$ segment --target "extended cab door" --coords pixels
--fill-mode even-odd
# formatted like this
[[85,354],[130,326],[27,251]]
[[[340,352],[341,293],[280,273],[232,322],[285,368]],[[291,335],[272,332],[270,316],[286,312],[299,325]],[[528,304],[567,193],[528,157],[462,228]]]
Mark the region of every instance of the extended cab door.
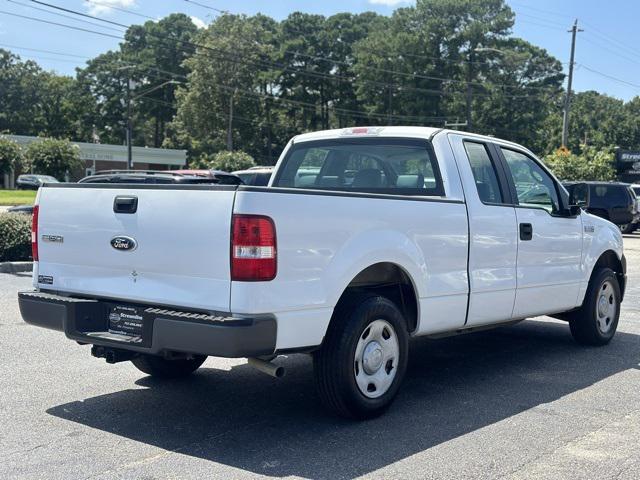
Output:
[[467,137],[461,134],[449,134],[449,138],[456,160],[462,181],[468,213],[470,236],[468,269],[470,286],[469,303],[466,325],[481,325],[511,320],[516,293],[517,229],[516,215],[506,175],[494,145],[476,137]]
[[522,318],[538,315],[562,312],[576,306],[581,278],[582,230],[581,216],[570,216],[566,196],[553,176],[529,153],[510,146],[495,145],[506,170],[515,204],[515,210],[518,228],[517,287],[513,318]]

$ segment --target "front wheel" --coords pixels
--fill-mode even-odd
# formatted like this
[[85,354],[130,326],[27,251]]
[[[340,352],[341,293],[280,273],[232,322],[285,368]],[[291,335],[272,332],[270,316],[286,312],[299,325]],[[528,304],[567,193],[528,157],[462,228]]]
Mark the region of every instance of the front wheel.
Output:
[[338,414],[348,418],[365,419],[379,416],[390,406],[398,391],[406,370],[408,358],[408,341],[407,324],[402,314],[393,302],[384,297],[368,294],[355,294],[340,304],[337,308],[322,346],[314,355],[314,373],[320,396],[326,406]]
[[604,345],[610,342],[616,332],[620,313],[620,301],[621,297],[619,283],[614,271],[609,268],[600,268],[594,272],[588,286],[584,302],[581,308],[571,314],[569,322],[572,336],[578,343],[588,345]]
[[160,356],[143,354],[131,360],[134,366],[144,373],[157,378],[180,378],[188,376],[196,370],[203,364],[207,357],[204,355],[195,355],[190,358],[182,359],[166,359]]

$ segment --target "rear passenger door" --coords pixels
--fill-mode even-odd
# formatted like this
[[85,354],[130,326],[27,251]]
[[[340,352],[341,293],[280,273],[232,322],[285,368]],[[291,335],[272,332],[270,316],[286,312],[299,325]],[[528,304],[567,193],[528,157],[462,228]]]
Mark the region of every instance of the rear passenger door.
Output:
[[510,190],[506,178],[506,174],[500,161],[495,147],[492,143],[459,134],[450,134],[449,138],[460,173],[468,212],[470,236],[468,265],[470,289],[468,311],[466,325],[481,325],[511,320],[516,291],[517,233],[517,221]]
[[580,216],[571,216],[568,211],[568,199],[563,197],[563,192],[556,181],[539,162],[527,152],[510,146],[496,146],[507,173],[512,196],[515,200],[515,210],[518,226],[517,287],[513,318],[521,318],[565,311],[575,307],[582,278],[581,265],[582,243],[582,221]]

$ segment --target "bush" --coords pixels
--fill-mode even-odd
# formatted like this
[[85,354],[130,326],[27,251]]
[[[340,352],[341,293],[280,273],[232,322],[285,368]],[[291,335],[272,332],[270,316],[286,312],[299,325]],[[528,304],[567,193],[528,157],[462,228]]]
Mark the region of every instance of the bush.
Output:
[[575,154],[566,149],[560,149],[544,158],[544,162],[553,172],[559,179],[573,181],[604,181],[615,180],[616,174],[614,163],[614,155],[610,149],[598,149],[594,147],[582,146],[580,154]]
[[79,157],[79,148],[67,140],[47,138],[40,141],[36,141],[29,144],[26,150],[25,156],[28,164],[32,171],[37,174],[44,174],[53,176],[62,181],[67,173],[72,173],[82,168],[82,162]]
[[22,152],[20,147],[16,142],[5,137],[0,137],[0,175],[2,174],[9,173],[12,169],[19,170],[21,169],[22,159]]
[[240,151],[221,151],[212,155],[204,154],[189,165],[193,168],[209,169],[220,170],[230,172],[247,169],[256,165],[255,160],[247,153]]
[[28,215],[13,213],[4,213],[0,215],[0,262],[9,261],[25,261],[31,259],[31,225],[32,217]]

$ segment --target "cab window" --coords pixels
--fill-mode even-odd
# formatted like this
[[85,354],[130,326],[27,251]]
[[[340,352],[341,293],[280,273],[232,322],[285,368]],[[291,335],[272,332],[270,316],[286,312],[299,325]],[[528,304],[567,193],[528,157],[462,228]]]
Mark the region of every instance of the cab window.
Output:
[[538,163],[528,156],[520,152],[501,147],[506,163],[508,172],[511,176],[515,185],[517,198],[519,206],[541,208],[546,210],[550,213],[556,213],[560,211],[559,199],[555,184],[552,178]]
[[484,203],[494,204],[503,203],[503,198],[501,193],[497,174],[485,144],[474,142],[465,141],[464,145],[473,174],[477,190],[480,200]]
[[444,194],[442,182],[435,157],[427,140],[391,138],[363,138],[361,139],[342,139],[302,142],[294,145],[288,153],[280,175],[274,181],[273,186],[278,187],[315,189],[403,195],[440,196]]

